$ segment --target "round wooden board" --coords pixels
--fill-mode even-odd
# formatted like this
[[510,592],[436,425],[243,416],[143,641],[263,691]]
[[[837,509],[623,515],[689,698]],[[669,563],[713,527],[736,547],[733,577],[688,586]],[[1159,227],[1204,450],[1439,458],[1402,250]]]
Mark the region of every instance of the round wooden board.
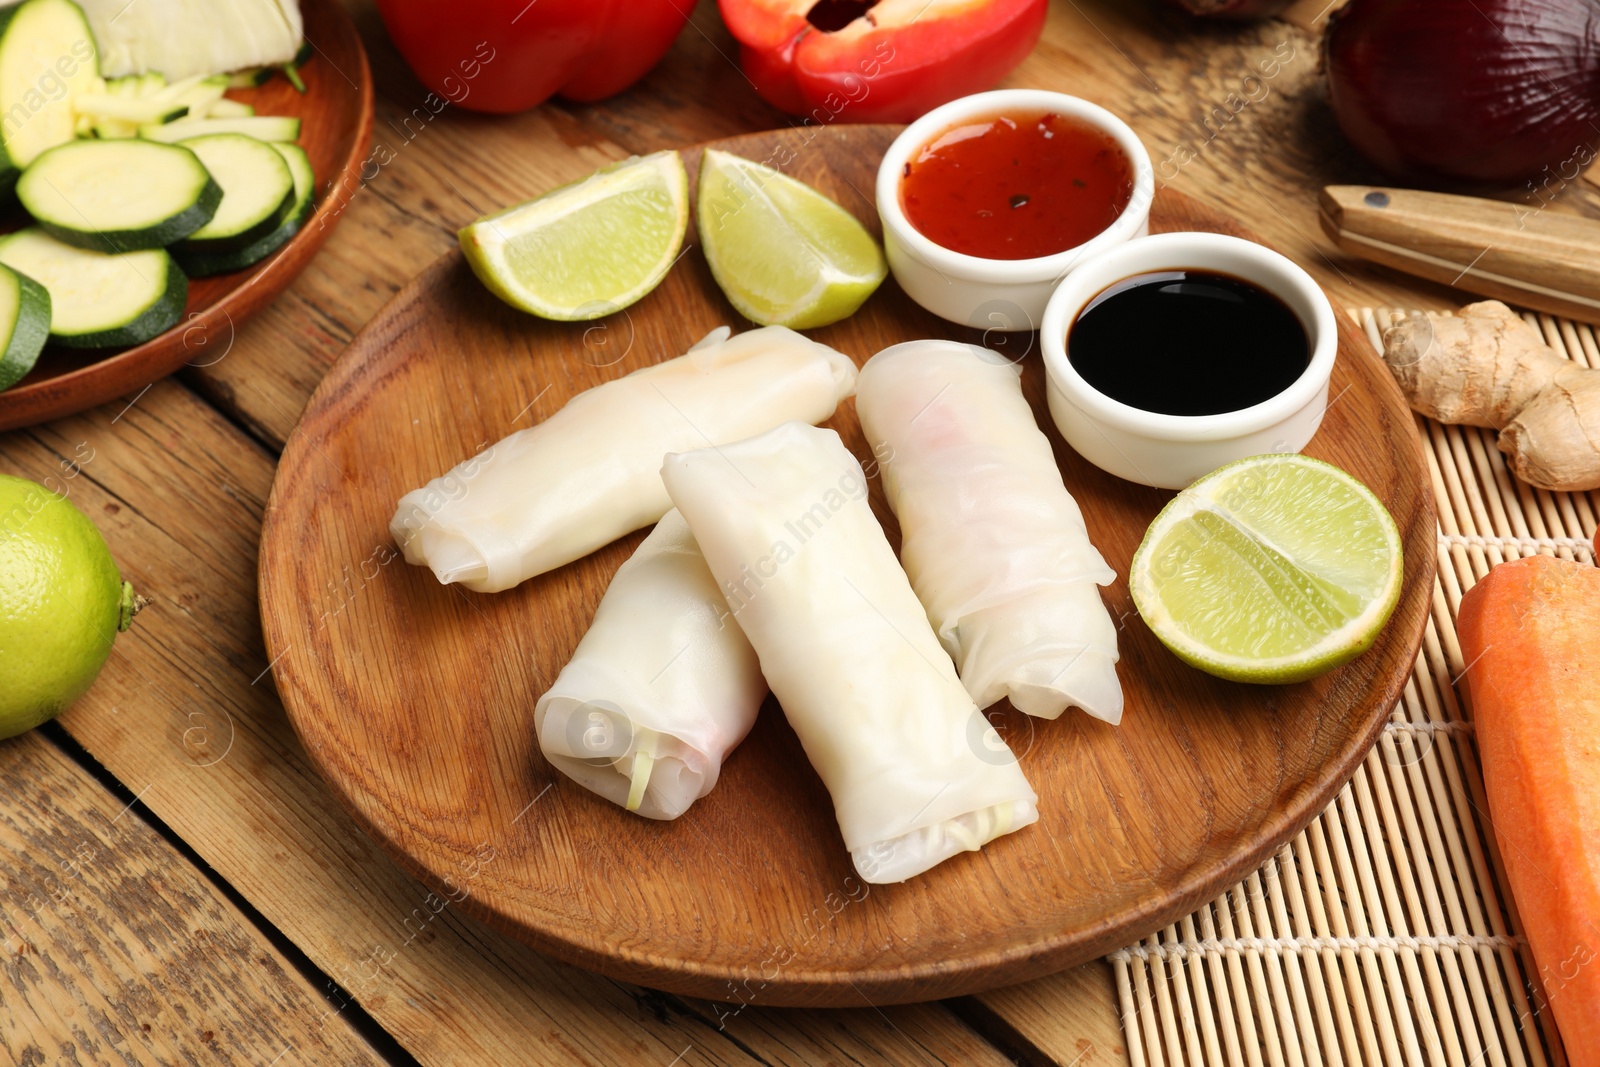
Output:
[[[0,392],[0,431],[41,423],[137,392],[186,365],[207,366],[225,356],[238,325],[277,296],[300,273],[326,241],[361,180],[360,168],[369,144],[374,107],[373,88],[366,56],[358,32],[338,0],[302,0],[305,36],[315,49],[313,58],[301,71],[307,90],[302,96],[284,77],[275,77],[256,89],[230,91],[229,96],[254,106],[260,115],[292,115],[302,119],[301,146],[306,150],[316,177],[319,201],[314,217],[278,252],[246,270],[191,280],[183,318],[174,327],[141,345],[121,350],[73,349],[48,345],[32,372],[12,388]],[[7,231],[29,223],[21,209],[13,206]]]
[[[1384,499],[1404,534],[1407,579],[1396,614],[1374,650],[1314,682],[1279,688],[1228,684],[1185,666],[1165,650],[1134,613],[1125,580],[1131,555],[1169,493],[1117,481],[1076,457],[1048,423],[1038,354],[1025,358],[1024,386],[1098,546],[1121,577],[1103,595],[1119,626],[1127,713],[1116,729],[1072,711],[1056,722],[1032,721],[1003,705],[991,712],[1040,796],[1041,822],[901,885],[865,887],[854,874],[826,793],[773,700],[749,738],[730,758],[713,793],[672,824],[636,818],[576,786],[543,761],[532,730],[533,703],[570,657],[614,571],[643,537],[642,532],[501,595],[470,594],[398,559],[386,527],[399,497],[496,440],[552,414],[577,392],[683,351],[720,323],[739,323],[696,249],[641,303],[598,324],[555,324],[517,313],[486,292],[454,252],[436,261],[362,331],[322,383],[282,456],[263,531],[260,578],[263,624],[278,688],[311,758],[349,811],[407,868],[444,899],[550,954],[621,979],[725,1002],[854,1007],[960,995],[1057,971],[1124,945],[1178,918],[1247,874],[1323,809],[1372,746],[1414,663],[1433,590],[1435,516],[1412,416],[1379,360],[1345,315],[1329,414],[1308,452],[1352,471]],[[777,159],[878,229],[870,194],[876,164],[896,127],[795,129],[715,143],[752,160]],[[893,342],[925,337],[981,338],[917,309],[890,280],[855,317],[812,334],[861,361]],[[1154,203],[1153,228],[1245,231],[1197,202],[1166,191]],[[850,401],[829,424],[863,460],[869,456]],[[899,533],[875,482],[871,502],[894,543]],[[417,936],[418,922],[394,916],[395,945]],[[991,343],[1030,345],[1027,334],[990,336]]]

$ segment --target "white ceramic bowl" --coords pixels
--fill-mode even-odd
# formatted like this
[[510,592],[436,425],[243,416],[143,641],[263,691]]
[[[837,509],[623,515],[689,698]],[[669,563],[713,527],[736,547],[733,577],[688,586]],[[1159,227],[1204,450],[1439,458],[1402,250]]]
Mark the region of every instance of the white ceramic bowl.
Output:
[[[1155,189],[1153,169],[1148,153],[1134,132],[1111,112],[1080,98],[1042,90],[999,90],[960,98],[933,110],[906,128],[893,142],[881,162],[876,181],[876,196],[889,266],[901,288],[922,307],[950,321],[983,329],[1026,330],[1037,328],[1054,286],[1084,258],[1148,232],[1148,213]],[[1084,244],[1050,256],[1019,260],[994,260],[963,254],[940,246],[914,228],[904,214],[900,197],[900,184],[905,166],[912,154],[947,130],[973,119],[1027,111],[1060,113],[1108,133],[1132,163],[1135,186],[1128,206],[1108,228]]]
[[[1185,232],[1147,236],[1118,245],[1079,265],[1053,293],[1043,317],[1040,342],[1048,381],[1048,404],[1053,420],[1069,444],[1090,462],[1125,480],[1163,488],[1180,489],[1228,462],[1252,455],[1301,451],[1319,428],[1327,405],[1328,385],[1337,353],[1337,328],[1332,307],[1320,287],[1303,269],[1282,255],[1250,241],[1218,234]],[[1070,332],[1083,308],[1109,286],[1138,274],[1179,269],[1210,270],[1252,282],[1282,299],[1305,326],[1311,354],[1307,369],[1288,388],[1261,403],[1237,411],[1203,416],[1183,416],[1153,413],[1116,401],[1092,387],[1069,362],[1066,351]]]

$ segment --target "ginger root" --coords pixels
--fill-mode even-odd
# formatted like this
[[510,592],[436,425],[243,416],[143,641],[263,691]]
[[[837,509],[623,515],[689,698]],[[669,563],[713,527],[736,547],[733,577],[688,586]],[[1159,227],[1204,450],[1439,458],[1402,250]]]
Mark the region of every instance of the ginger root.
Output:
[[1499,429],[1497,444],[1516,476],[1536,487],[1560,491],[1600,489],[1600,372],[1563,358],[1544,343],[1538,331],[1500,301],[1486,301],[1468,305],[1455,317],[1418,317],[1396,324],[1384,333],[1384,359],[1413,409],[1441,422]]

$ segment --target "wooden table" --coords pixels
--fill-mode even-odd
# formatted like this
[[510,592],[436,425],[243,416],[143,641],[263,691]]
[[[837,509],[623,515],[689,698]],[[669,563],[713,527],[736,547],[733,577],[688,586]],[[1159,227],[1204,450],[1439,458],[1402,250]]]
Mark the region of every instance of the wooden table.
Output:
[[[597,106],[549,106],[508,119],[424,106],[425,93],[391,48],[370,0],[346,0],[369,47],[379,98],[373,162],[324,252],[270,309],[236,330],[210,338],[194,366],[114,405],[0,438],[0,471],[66,480],[73,501],[100,524],[123,571],[153,603],[117,647],[97,685],[55,724],[0,745],[0,1050],[11,1063],[460,1064],[1008,1063],[1106,1064],[1127,1060],[1107,966],[1099,963],[1029,985],[943,1003],[834,1012],[722,1007],[627,986],[548,960],[481,927],[407,877],[340,811],[309,766],[274,693],[256,615],[257,539],[277,454],[317,381],[353,334],[408,279],[453,243],[455,230],[482,212],[534,195],[616,158],[790,122],[758,101],[731,59],[737,50],[705,0],[666,61],[631,93]],[[1006,83],[1084,94],[1124,115],[1147,142],[1162,180],[1229,210],[1308,268],[1344,303],[1445,307],[1460,297],[1341,257],[1317,229],[1315,192],[1324,183],[1378,180],[1337,136],[1315,67],[1325,0],[1307,0],[1283,18],[1248,27],[1197,26],[1151,2],[1058,0],[1037,51]],[[1556,209],[1600,216],[1600,195],[1581,180],[1563,191]]]

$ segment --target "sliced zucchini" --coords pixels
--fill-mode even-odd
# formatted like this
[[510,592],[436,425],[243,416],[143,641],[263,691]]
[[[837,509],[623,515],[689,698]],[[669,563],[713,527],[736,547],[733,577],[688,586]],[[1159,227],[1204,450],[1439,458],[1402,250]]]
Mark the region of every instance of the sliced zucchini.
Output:
[[14,385],[32,369],[48,337],[51,318],[51,304],[48,292],[34,280],[0,264],[0,333],[4,338],[0,345],[0,392]]
[[150,124],[165,124],[187,115],[191,109],[188,104],[159,100],[155,98],[139,98],[106,94],[83,94],[74,99],[74,108],[78,113],[96,119],[111,119],[139,125]]
[[186,147],[139,140],[79,140],[47,150],[24,171],[16,186],[17,198],[43,229],[61,241],[85,248],[112,253],[164,247],[197,232],[216,216],[224,191],[195,153]]
[[[157,88],[165,85],[165,78],[158,73],[143,75],[131,75],[105,80],[105,94],[121,99],[134,100],[146,94],[144,87],[151,78],[158,81]],[[140,123],[112,118],[92,120],[92,136],[104,139],[121,139],[137,137]],[[80,122],[86,117],[80,114]],[[80,127],[80,136],[84,134]]]
[[235,89],[254,88],[266,83],[277,70],[273,67],[256,67],[238,71],[228,75],[228,88]]
[[315,209],[315,180],[309,157],[299,146],[273,142],[270,147],[278,151],[289,167],[294,180],[294,201],[287,215],[273,232],[237,250],[212,252],[190,252],[179,246],[173,253],[189,277],[203,277],[244,269],[273,253],[290,240],[308,221]]
[[92,135],[97,138],[111,140],[120,140],[137,138],[139,127],[135,124],[113,119],[106,119],[93,122]]
[[291,172],[295,193],[295,199],[285,219],[286,224],[292,223],[296,231],[309,219],[315,208],[315,176],[308,154],[298,145],[273,142],[270,146],[283,157]]
[[113,103],[105,103],[99,94],[92,93],[78,97],[75,106],[80,115],[94,114],[93,135],[105,139],[120,139],[138,137],[140,125],[159,125],[186,117],[207,118],[213,105],[226,89],[226,75],[195,75],[170,84],[159,71],[110,79],[103,95],[118,99]]
[[184,253],[235,251],[273,232],[291,209],[295,199],[293,175],[286,160],[271,144],[233,133],[207,135],[182,142],[181,147],[191,150],[223,190],[222,200],[213,217],[181,243]]
[[194,74],[169,83],[163,78],[163,84],[157,87],[152,91],[141,90],[141,95],[152,99],[175,100],[180,98],[207,81],[210,76],[199,74]]
[[211,104],[206,110],[205,117],[210,118],[234,118],[249,117],[255,115],[255,110],[251,105],[226,97],[222,97]]
[[42,229],[33,226],[0,239],[0,262],[31,278],[48,291],[51,303],[50,339],[65,346],[84,348],[135,345],[153,338],[179,322],[187,295],[187,278],[165,249],[155,249],[111,255],[72,246],[56,240]]
[[77,118],[71,102],[76,95],[100,86],[94,38],[80,8],[69,0],[26,0],[14,6],[0,10],[0,165],[0,188],[9,189],[19,172],[45,150],[75,138]]
[[151,140],[174,143],[196,137],[222,133],[241,134],[263,142],[294,142],[300,138],[300,119],[287,116],[250,116],[241,118],[191,119],[187,118],[163,125],[140,126],[139,136]]
[[227,87],[226,76],[213,76],[198,81],[193,85],[170,96],[164,93],[158,93],[153,99],[168,101],[175,104],[187,105],[189,114],[197,118],[209,117],[211,106],[222,99]]

